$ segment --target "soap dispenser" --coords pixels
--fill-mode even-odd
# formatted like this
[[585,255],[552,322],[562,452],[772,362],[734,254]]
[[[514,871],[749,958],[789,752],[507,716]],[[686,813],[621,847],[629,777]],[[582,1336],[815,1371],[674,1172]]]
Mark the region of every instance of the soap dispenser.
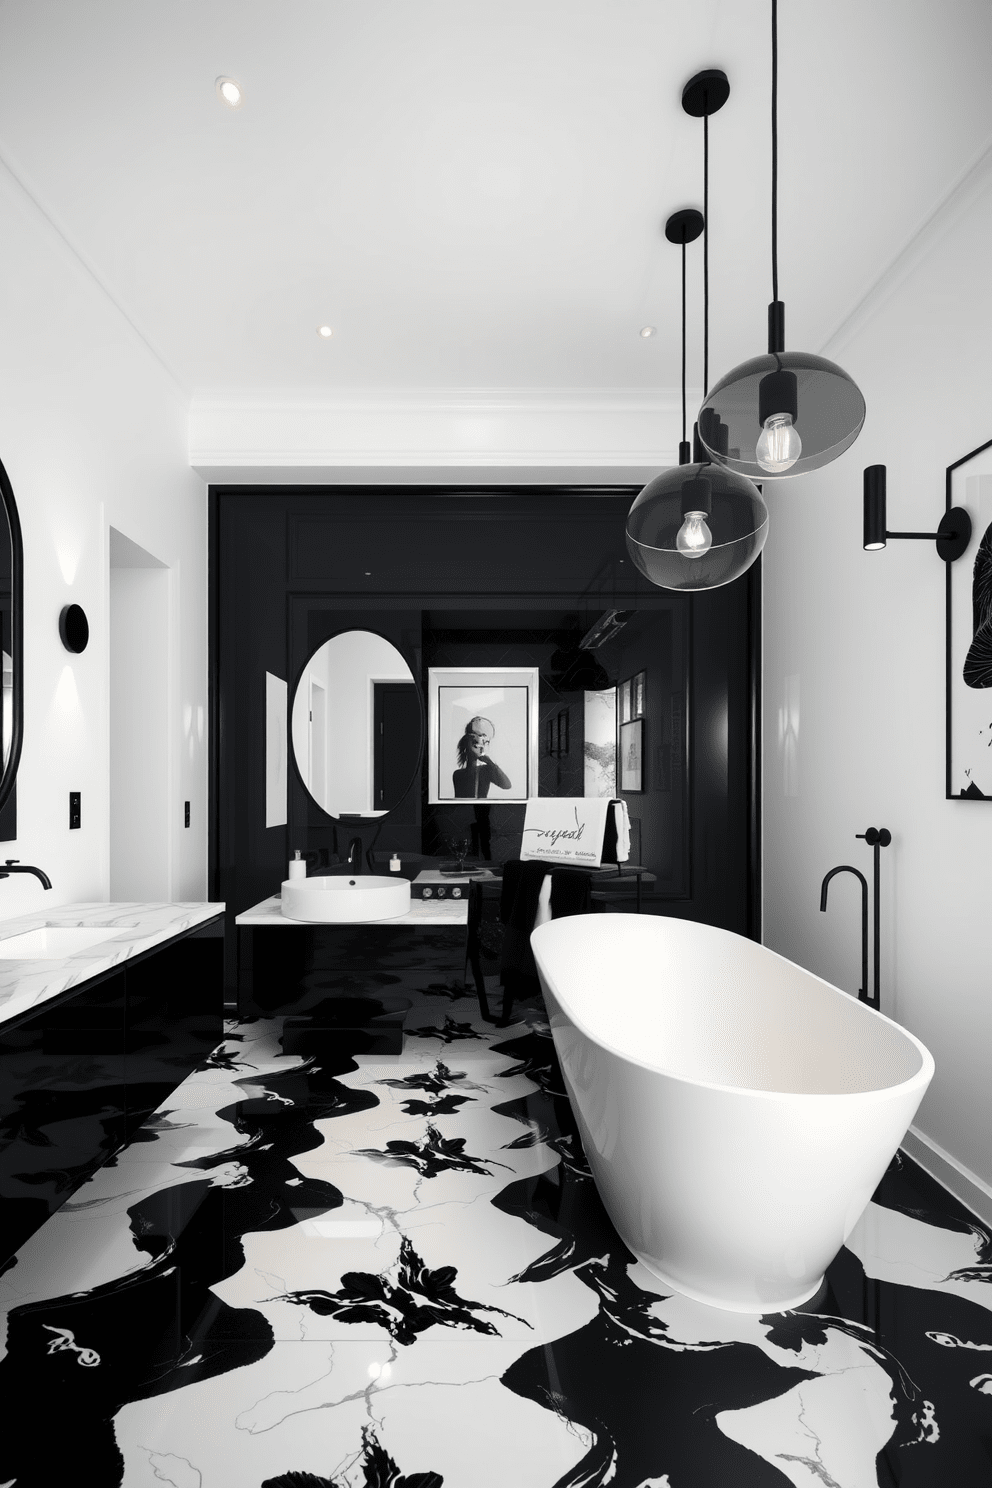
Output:
[[307,874],[307,865],[302,856],[301,851],[297,849],[292,860],[290,860],[288,867],[288,879],[293,880],[305,878]]
[[402,868],[401,860],[398,853],[394,851],[391,856],[389,862],[389,870],[393,873],[400,873]]

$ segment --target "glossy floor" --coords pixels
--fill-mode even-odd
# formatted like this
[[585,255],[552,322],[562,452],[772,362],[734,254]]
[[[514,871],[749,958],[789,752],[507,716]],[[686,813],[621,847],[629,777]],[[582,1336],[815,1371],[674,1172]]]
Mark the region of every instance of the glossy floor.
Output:
[[922,1485],[985,1488],[992,1482],[992,1243],[987,1230],[907,1159],[898,1157],[828,1276],[827,1290],[801,1311],[759,1318],[721,1312],[670,1294],[628,1255],[603,1213],[578,1144],[546,1025],[536,1008],[507,1030],[480,1024],[455,988],[429,987],[415,995],[402,1056],[362,1055],[336,1035],[323,1052],[284,1056],[277,1022],[231,1025],[224,1046],[177,1090],[112,1166],[102,1170],[26,1244],[0,1283],[7,1349],[0,1367],[0,1484],[7,1488],[81,1482],[142,1488],[607,1488]]

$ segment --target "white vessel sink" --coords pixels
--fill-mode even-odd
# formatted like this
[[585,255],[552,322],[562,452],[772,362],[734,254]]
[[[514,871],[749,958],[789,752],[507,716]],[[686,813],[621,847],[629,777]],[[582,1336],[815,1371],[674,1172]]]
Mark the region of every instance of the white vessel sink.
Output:
[[48,925],[14,935],[0,940],[0,960],[59,959],[113,938],[120,932],[114,927],[64,927]]
[[396,918],[410,912],[411,886],[409,879],[396,876],[358,875],[353,876],[337,875],[284,881],[281,888],[281,907],[283,915],[294,920],[327,923],[359,923]]

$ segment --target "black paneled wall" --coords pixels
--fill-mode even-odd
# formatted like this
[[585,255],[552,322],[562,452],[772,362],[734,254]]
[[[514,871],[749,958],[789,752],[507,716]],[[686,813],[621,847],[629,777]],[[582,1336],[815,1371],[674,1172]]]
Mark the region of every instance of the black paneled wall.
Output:
[[[751,934],[757,930],[758,567],[735,585],[695,598],[654,589],[635,571],[625,551],[624,521],[634,490],[265,489],[218,489],[211,491],[212,713],[211,893],[226,900],[231,916],[275,891],[293,849],[340,857],[354,831],[327,818],[304,791],[290,759],[287,825],[265,827],[265,672],[293,686],[311,651],[332,633],[357,627],[379,631],[401,650],[421,685],[431,664],[541,665],[541,792],[582,792],[582,693],[562,693],[549,662],[558,645],[575,642],[607,608],[635,611],[625,630],[595,653],[613,683],[642,670],[647,673],[644,792],[628,797],[640,859],[659,877],[652,910],[706,920]],[[475,807],[428,808],[424,791],[415,788],[381,826],[377,846],[431,853],[476,823]],[[512,856],[518,849],[523,808],[493,804],[489,812],[493,858]],[[547,753],[545,724],[564,709],[568,715],[569,753]]]

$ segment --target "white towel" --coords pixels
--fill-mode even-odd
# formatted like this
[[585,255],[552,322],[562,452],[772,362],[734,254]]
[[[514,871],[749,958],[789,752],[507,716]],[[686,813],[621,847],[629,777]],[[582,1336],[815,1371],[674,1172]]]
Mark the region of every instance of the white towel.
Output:
[[628,861],[630,854],[630,824],[629,813],[626,801],[617,799],[614,803],[616,829],[617,833],[617,862],[622,863]]
[[551,901],[552,883],[552,876],[549,872],[544,877],[539,894],[533,929],[548,922],[552,919]]

